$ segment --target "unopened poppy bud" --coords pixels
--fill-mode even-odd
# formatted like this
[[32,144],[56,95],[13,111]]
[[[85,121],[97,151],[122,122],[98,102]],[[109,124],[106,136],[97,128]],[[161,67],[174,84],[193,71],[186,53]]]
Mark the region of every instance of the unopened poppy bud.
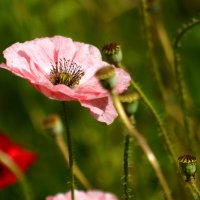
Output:
[[196,157],[191,155],[183,155],[178,158],[178,159],[182,174],[185,175],[186,179],[186,182],[191,182],[195,177],[196,169],[197,171],[196,164]]
[[96,75],[100,82],[102,86],[106,89],[110,90],[114,88],[116,84],[116,80],[115,71],[113,67],[111,66],[107,66],[109,67],[104,67],[97,71],[96,74]]
[[56,136],[62,133],[63,131],[63,125],[59,116],[55,114],[51,115],[49,115],[43,122],[43,126],[45,130],[48,134],[52,136]]
[[127,91],[119,95],[119,98],[121,102],[122,102],[127,115],[131,115],[135,114],[136,110],[137,111],[139,103],[139,101],[138,101],[140,98],[139,94],[136,92],[131,91]]
[[121,47],[119,44],[115,43],[111,43],[106,45],[105,45],[102,50],[108,61],[109,62],[112,64],[116,65],[117,67],[118,65],[122,60],[123,58]]

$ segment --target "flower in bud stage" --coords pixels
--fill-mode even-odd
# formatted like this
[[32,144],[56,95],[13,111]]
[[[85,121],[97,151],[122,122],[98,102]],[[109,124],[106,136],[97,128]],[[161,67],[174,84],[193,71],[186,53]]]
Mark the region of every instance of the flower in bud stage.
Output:
[[122,61],[123,57],[121,47],[119,44],[115,43],[112,43],[105,45],[102,50],[108,61],[109,62],[112,64],[119,66],[117,65]]
[[178,158],[178,159],[181,170],[181,171],[186,177],[186,182],[191,182],[195,177],[196,169],[197,171],[196,164],[196,157],[191,155],[183,155]]
[[51,115],[49,115],[43,122],[43,126],[45,130],[49,135],[53,136],[57,136],[61,134],[62,134],[63,130],[63,125],[61,120],[59,116],[55,114]]
[[130,115],[128,116],[135,114],[136,110],[137,111],[139,103],[139,101],[138,101],[140,98],[139,94],[136,92],[131,91],[127,91],[119,95],[119,98],[121,102],[122,102],[127,115]]
[[106,67],[102,68],[96,72],[96,76],[99,80],[101,84],[105,89],[109,90],[113,89],[116,85],[117,79],[116,81],[115,71],[113,67],[111,66]]

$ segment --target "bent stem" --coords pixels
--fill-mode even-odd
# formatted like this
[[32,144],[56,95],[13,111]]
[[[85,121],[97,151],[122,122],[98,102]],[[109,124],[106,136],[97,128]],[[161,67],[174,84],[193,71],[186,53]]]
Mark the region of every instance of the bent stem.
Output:
[[[158,127],[166,145],[167,149],[169,152],[171,156],[173,162],[176,166],[177,170],[179,169],[179,166],[177,162],[176,161],[176,155],[173,149],[172,143],[171,142],[168,136],[167,130],[165,128],[162,123],[162,121],[159,116],[156,110],[151,103],[137,83],[135,82],[133,78],[131,80],[131,84],[136,91],[137,91],[141,98],[144,102],[147,108],[151,114],[155,121]],[[118,67],[123,68],[121,69],[126,69],[126,68],[122,63],[118,63]]]
[[0,163],[1,163],[7,167],[16,177],[20,182],[23,190],[24,194],[26,200],[30,200],[32,199],[30,194],[30,190],[24,175],[23,174],[23,173],[20,169],[10,157],[5,153],[1,150],[0,151]]
[[[63,155],[64,158],[67,164],[69,165],[69,154],[67,146],[62,135],[58,135],[60,136],[56,136],[56,143],[58,146]],[[86,189],[91,189],[92,187],[85,176],[84,175],[76,164],[74,162],[73,168],[74,174],[77,178],[82,184]]]
[[137,84],[132,78],[131,82],[133,86],[140,95],[142,99],[146,105],[151,114],[160,130],[160,132],[162,135],[164,139],[166,146],[168,150],[171,155],[173,161],[176,165],[177,169],[179,169],[179,167],[176,161],[176,156],[174,151],[170,140],[168,136],[168,134],[162,123],[162,122],[157,112],[149,100]]
[[123,182],[124,188],[124,198],[125,200],[129,200],[129,183],[128,176],[129,178],[129,173],[128,166],[129,168],[128,161],[128,156],[129,158],[128,154],[130,141],[130,136],[128,135],[125,136],[124,149],[124,184]]
[[74,197],[74,178],[73,163],[73,156],[72,149],[71,136],[69,126],[67,115],[67,113],[66,106],[64,101],[62,101],[63,111],[65,123],[66,132],[67,138],[67,143],[69,156],[69,160],[70,176],[70,180],[71,194],[71,198],[72,200],[76,199]]
[[128,130],[129,135],[135,139],[138,143],[145,154],[155,173],[161,185],[166,196],[166,199],[168,200],[172,200],[171,192],[168,185],[166,180],[163,174],[158,161],[151,149],[147,143],[145,139],[134,127],[129,120],[118,97],[118,96],[114,94],[114,91],[112,94],[113,101],[117,111],[123,123]]
[[194,151],[193,142],[193,134],[189,116],[187,110],[187,108],[189,104],[188,98],[186,85],[185,84],[183,71],[179,61],[180,61],[180,56],[177,51],[180,44],[181,40],[186,33],[194,27],[199,24],[200,24],[200,20],[194,19],[193,19],[191,23],[189,23],[183,27],[184,28],[180,30],[176,38],[173,46],[174,50],[174,64],[176,79],[178,89],[178,93],[180,100],[180,105],[183,115],[184,126],[185,128],[186,134],[187,140],[188,138],[190,148]]

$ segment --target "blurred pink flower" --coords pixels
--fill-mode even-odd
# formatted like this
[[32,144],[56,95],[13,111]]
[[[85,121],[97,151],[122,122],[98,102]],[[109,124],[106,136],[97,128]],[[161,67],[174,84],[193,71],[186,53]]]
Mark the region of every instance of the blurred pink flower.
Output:
[[[86,192],[75,190],[75,200],[117,200],[117,197],[110,193],[106,193],[98,191],[88,191]],[[50,196],[45,199],[48,200],[71,200],[71,192],[69,192],[65,194],[60,193],[55,196]]]
[[[117,115],[111,99],[107,91],[103,89],[95,76],[95,72],[99,69],[110,64],[103,61],[99,50],[95,47],[91,45],[72,41],[71,39],[60,36],[55,36],[51,38],[43,38],[37,39],[23,43],[16,43],[9,47],[4,52],[4,56],[6,60],[6,64],[1,64],[0,67],[4,68],[21,77],[27,80],[38,90],[49,98],[61,101],[79,101],[82,106],[88,108],[92,114],[97,120],[109,124],[113,122]],[[118,79],[116,87],[116,91],[120,93],[128,87],[130,80],[129,74],[121,69],[116,69],[116,74]]]

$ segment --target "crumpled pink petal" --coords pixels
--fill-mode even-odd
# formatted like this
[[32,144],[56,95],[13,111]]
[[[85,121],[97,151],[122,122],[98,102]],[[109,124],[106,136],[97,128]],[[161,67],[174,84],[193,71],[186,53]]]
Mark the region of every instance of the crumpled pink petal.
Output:
[[[99,50],[95,47],[91,45],[73,41],[69,38],[66,38],[62,36],[55,36],[51,38],[41,38],[23,43],[16,43],[7,48],[4,52],[4,56],[6,60],[6,64],[1,64],[0,67],[1,67],[10,71],[16,75],[25,79],[39,91],[51,99],[62,101],[79,101],[82,106],[88,108],[94,117],[99,121],[109,124],[113,122],[117,115],[109,94],[100,84],[95,75],[96,71],[103,67],[110,65],[103,61]],[[63,84],[53,85],[48,78],[53,65],[63,59],[70,60],[71,62],[75,62],[78,66],[81,66],[84,73],[84,75],[81,79],[78,86],[73,89]],[[127,89],[130,81],[130,77],[128,73],[121,69],[115,68],[117,79],[116,92],[119,93]]]
[[[94,191],[90,190],[86,192],[75,190],[75,200],[118,200],[116,196],[110,193],[107,193],[99,191]],[[65,194],[60,193],[54,196],[49,196],[45,199],[48,200],[71,200],[71,192],[69,192]]]
[[99,121],[103,121],[107,124],[111,124],[116,117],[117,117],[117,113],[113,105],[113,103],[110,96],[108,96],[106,97],[100,98],[87,101],[87,100],[80,101],[81,105],[89,109],[92,115],[96,119]]

